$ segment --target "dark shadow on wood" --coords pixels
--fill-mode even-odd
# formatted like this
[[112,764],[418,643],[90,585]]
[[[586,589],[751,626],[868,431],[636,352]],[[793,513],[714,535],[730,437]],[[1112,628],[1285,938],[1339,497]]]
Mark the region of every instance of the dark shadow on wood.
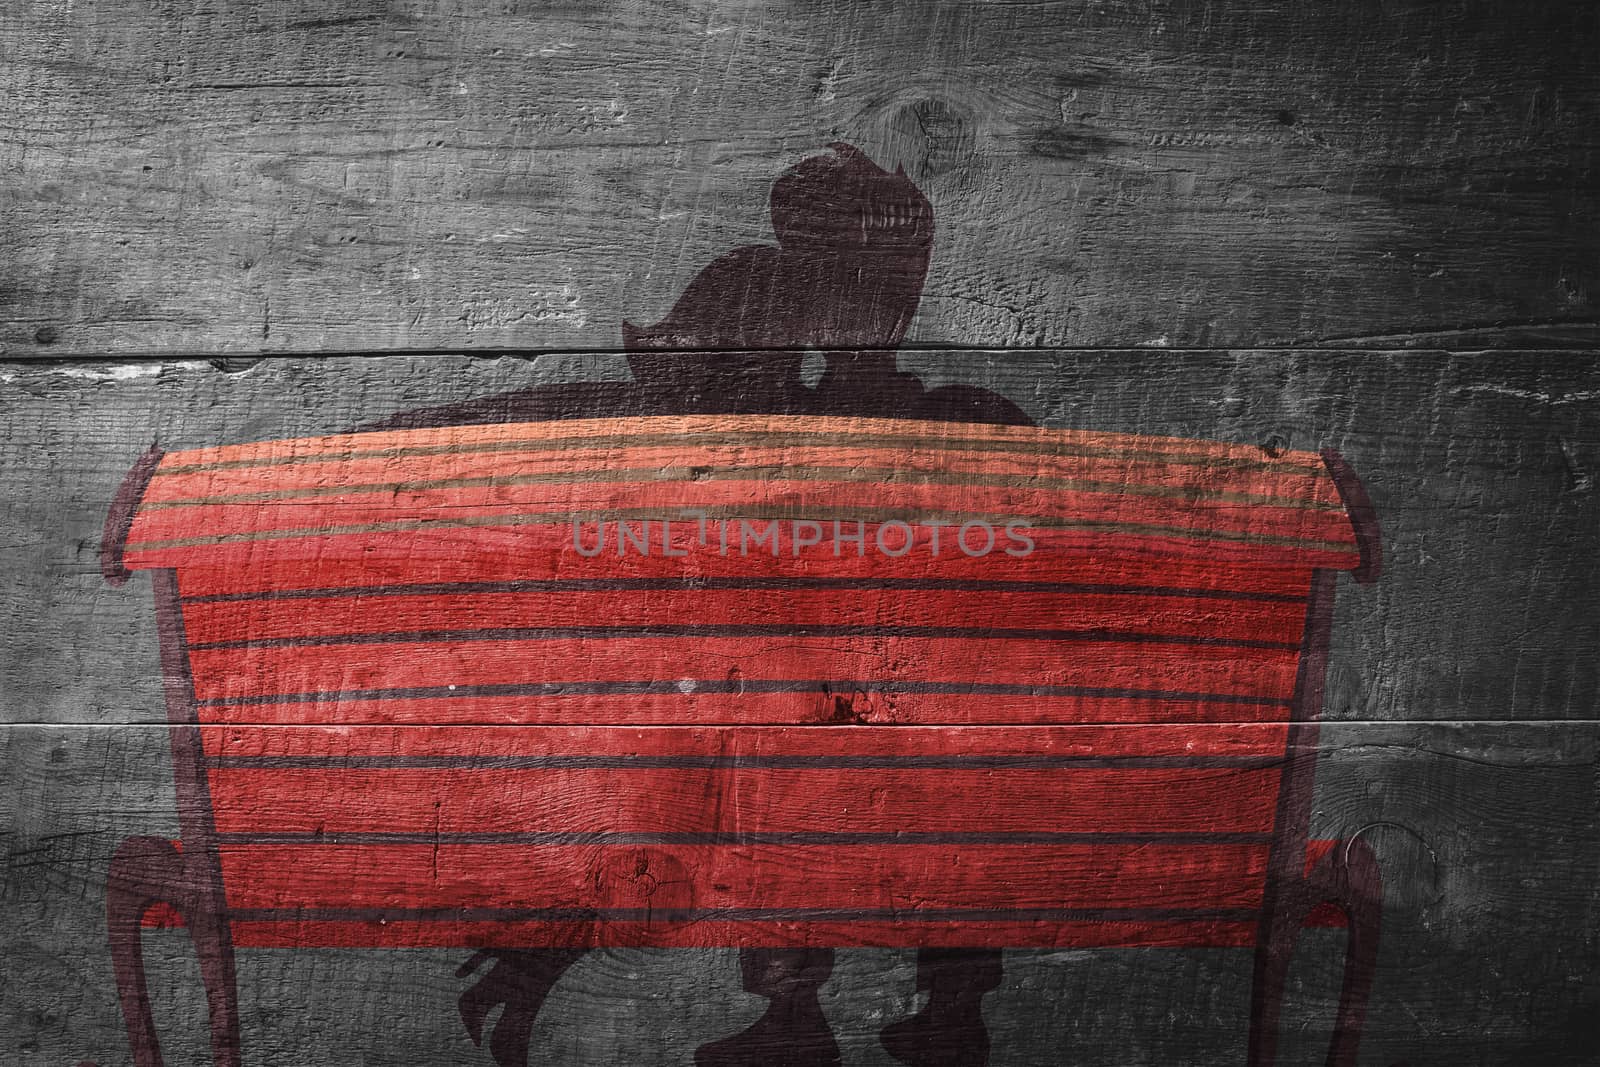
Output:
[[918,957],[917,990],[928,994],[928,1001],[916,1015],[884,1028],[880,1039],[886,1050],[896,1059],[913,1067],[984,1067],[989,1061],[990,1041],[981,1006],[983,996],[998,987],[1003,977],[1001,950],[943,949],[922,949]]
[[[447,406],[399,413],[360,429],[410,429],[465,423],[692,414],[860,415],[979,423],[1030,424],[1031,420],[1010,401],[990,391],[962,385],[926,389],[916,376],[898,370],[895,357],[920,301],[933,244],[934,218],[930,202],[904,174],[884,171],[851,144],[835,143],[829,153],[809,157],[775,181],[769,203],[778,245],[744,245],[714,260],[696,275],[665,318],[651,327],[622,324],[623,345],[634,380],[630,383],[582,383],[542,386]],[[807,350],[822,353],[827,367],[813,387],[805,383],[802,367]]]
[[840,1067],[841,1055],[818,1000],[818,989],[832,971],[834,956],[832,949],[800,949],[744,949],[740,956],[744,990],[769,999],[769,1006],[761,1018],[745,1031],[700,1047],[695,1054],[695,1067]]
[[493,1028],[488,1049],[498,1067],[524,1067],[528,1062],[532,1028],[547,996],[560,976],[587,952],[584,948],[524,950],[495,949],[479,951],[457,970],[457,977],[468,977],[486,961],[492,961],[489,971],[458,998],[458,1011],[474,1045],[482,1046],[485,1021],[495,1006],[504,1007]]

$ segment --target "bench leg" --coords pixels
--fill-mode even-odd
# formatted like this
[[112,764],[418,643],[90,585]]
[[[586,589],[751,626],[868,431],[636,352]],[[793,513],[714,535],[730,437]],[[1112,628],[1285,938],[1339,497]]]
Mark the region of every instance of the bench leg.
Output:
[[109,946],[120,1000],[135,1067],[161,1067],[162,1061],[150,1004],[142,950],[142,919],[149,908],[170,894],[156,888],[158,875],[154,869],[169,858],[156,850],[163,848],[176,862],[172,869],[173,879],[181,875],[181,861],[168,842],[150,838],[133,838],[122,843],[112,861],[108,877],[106,895]]
[[879,1036],[884,1047],[895,1059],[912,1067],[983,1067],[989,1060],[990,1042],[981,1007],[982,997],[999,985],[1003,975],[1002,954],[999,950],[975,949],[922,949],[918,955],[917,991],[928,993],[928,1002],[916,1015],[886,1027]]
[[582,948],[555,948],[530,950],[491,949],[479,951],[458,969],[457,977],[467,977],[487,960],[493,960],[493,965],[487,974],[462,994],[458,1001],[458,1011],[474,1045],[482,1045],[484,1021],[496,1005],[505,1005],[489,1041],[489,1051],[498,1067],[527,1067],[533,1026],[548,994],[562,974],[589,950]]
[[1280,905],[1274,912],[1256,949],[1252,988],[1251,1014],[1246,1067],[1272,1067],[1276,1062],[1281,1009],[1294,946],[1300,925],[1308,911],[1295,903]]
[[225,917],[211,906],[184,857],[164,838],[138,837],[125,840],[112,860],[107,881],[108,937],[120,1002],[136,1067],[161,1067],[163,1061],[149,999],[142,944],[142,918],[154,904],[166,904],[182,914],[198,956],[207,998],[213,1059],[217,1067],[240,1067],[240,1039],[233,949]]
[[695,1054],[695,1067],[840,1067],[840,1051],[820,1007],[817,990],[833,970],[832,949],[744,949],[740,957],[745,990],[770,999],[767,1011],[757,1022],[743,1032],[700,1047]]
[[1337,895],[1329,898],[1346,914],[1348,942],[1345,967],[1334,1032],[1328,1058],[1329,1067],[1353,1067],[1377,963],[1381,908],[1381,877],[1375,854],[1363,841],[1358,839],[1339,845],[1340,861],[1337,865],[1326,864],[1335,881],[1330,890]]
[[1347,920],[1347,949],[1341,989],[1327,1060],[1328,1067],[1352,1067],[1355,1062],[1368,999],[1376,967],[1381,910],[1381,879],[1375,855],[1363,841],[1340,842],[1299,885],[1292,888],[1269,918],[1267,930],[1257,946],[1247,1064],[1251,1067],[1269,1067],[1276,1062],[1282,1002],[1294,946],[1305,920],[1317,905],[1326,903],[1341,909]]

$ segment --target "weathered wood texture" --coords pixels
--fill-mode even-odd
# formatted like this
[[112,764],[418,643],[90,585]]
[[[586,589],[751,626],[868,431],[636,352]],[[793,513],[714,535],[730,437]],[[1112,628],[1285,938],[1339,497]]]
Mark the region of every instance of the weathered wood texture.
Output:
[[[1600,911],[1593,835],[1600,736],[1592,724],[1347,724],[1327,728],[1312,832],[1323,837],[1357,836],[1377,849],[1386,871],[1384,948],[1362,1063],[1587,1065],[1597,1036],[1592,976]],[[0,731],[0,759],[9,770],[0,794],[8,866],[3,891],[7,982],[0,996],[0,1055],[19,1063],[126,1062],[126,1046],[104,950],[102,897],[107,859],[125,834],[176,834],[166,731],[160,727],[25,726]],[[1250,954],[1240,950],[1148,949],[1007,953],[1005,984],[985,999],[998,1064],[1210,1064],[1242,1062]],[[247,1063],[486,1063],[459,1028],[453,1002],[465,983],[452,976],[465,951],[244,950],[240,966]],[[589,956],[559,983],[542,1016],[535,1046],[553,1064],[685,1064],[697,1045],[735,1031],[755,1018],[761,1003],[740,990],[734,952],[613,950]],[[822,999],[850,1064],[890,1067],[876,1032],[913,1006],[910,952],[845,951]],[[169,1063],[204,1063],[203,1003],[190,947],[180,933],[146,934]],[[1311,932],[1299,953],[1286,1024],[1289,1063],[1314,1063],[1336,998],[1340,932]]]
[[[962,380],[995,388],[1043,424],[1303,448],[1336,447],[1357,467],[1373,498],[1385,537],[1386,573],[1381,583],[1339,596],[1326,714],[1334,719],[1592,719],[1600,669],[1600,617],[1589,607],[1600,593],[1600,492],[1600,396],[1596,359],[1584,354],[1468,355],[1316,352],[1263,357],[1253,353],[903,353],[929,384]],[[0,677],[15,696],[0,714],[18,722],[158,722],[163,718],[149,598],[105,586],[97,560],[106,509],[122,476],[153,440],[168,449],[334,432],[425,402],[444,403],[576,376],[628,376],[619,358],[418,358],[270,360],[235,374],[201,363],[10,365],[0,386],[8,414],[0,480],[6,500],[8,648]]]
[[0,17],[0,168],[11,191],[0,205],[0,353],[9,358],[106,353],[150,355],[408,349],[614,349],[621,321],[655,322],[702,264],[733,246],[770,240],[766,185],[781,169],[832,140],[851,140],[890,168],[900,162],[935,204],[938,247],[912,339],[924,344],[1226,346],[1375,338],[1380,346],[1594,342],[1600,242],[1595,171],[1600,30],[1590,1],[1266,4],[1243,0],[767,5],[619,2],[558,7],[527,3],[179,3],[11,4]]
[[[139,453],[348,430],[404,411],[557,382],[627,382],[621,324],[659,321],[702,266],[736,246],[774,240],[767,195],[776,175],[831,141],[846,140],[916,181],[936,217],[931,268],[900,364],[931,386],[959,381],[994,390],[1042,425],[1341,451],[1366,482],[1383,528],[1385,577],[1338,597],[1311,834],[1369,843],[1384,867],[1384,929],[1362,1064],[1589,1064],[1600,1044],[1600,869],[1592,842],[1600,819],[1600,308],[1600,10],[1589,0],[1281,4],[1236,0],[725,4],[621,0],[584,6],[494,2],[80,3],[9,4],[0,17],[0,734],[0,962],[0,1061],[128,1063],[105,934],[106,868],[124,836],[178,832],[149,580],[108,588],[98,558],[107,504]],[[1252,978],[1247,950],[1008,951],[1003,985],[984,1000],[996,1064],[1241,1063]],[[240,976],[246,1063],[487,1063],[456,1017],[458,950],[244,950]],[[731,950],[611,950],[589,955],[556,985],[534,1040],[542,1062],[680,1064],[760,1015]],[[821,998],[848,1063],[889,1067],[878,1031],[917,1007],[912,952],[845,951]],[[168,1063],[206,1063],[205,1006],[191,944],[178,932],[146,935]],[[1285,1024],[1285,1063],[1315,1062],[1332,1019],[1344,933],[1325,929],[1301,942]],[[270,817],[310,818],[304,794],[264,798]],[[474,796],[420,792],[414,822]],[[1150,798],[1131,791],[1118,815],[1137,822]],[[581,387],[559,414],[584,414]]]
[[[1334,352],[1027,352],[1000,354],[910,351],[900,357],[929,383],[970,382],[1000,391],[1041,423],[1295,447],[1336,446],[1360,469],[1384,525],[1388,573],[1375,587],[1345,590],[1337,606],[1326,737],[1311,833],[1371,842],[1385,867],[1385,933],[1363,1063],[1583,1063],[1595,1036],[1589,974],[1600,951],[1596,859],[1586,843],[1600,817],[1594,702],[1600,627],[1592,611],[1600,536],[1592,474],[1600,463],[1595,356],[1582,353],[1483,354]],[[0,1031],[21,1060],[126,1062],[104,943],[101,889],[110,852],[126,833],[173,834],[175,816],[154,631],[145,579],[108,589],[97,563],[105,507],[123,473],[153,439],[170,448],[331,432],[411,408],[559,381],[627,378],[620,356],[550,356],[538,358],[398,357],[263,361],[236,372],[206,362],[10,364],[4,367],[7,633],[4,661],[7,836],[8,980]],[[998,1063],[1220,1063],[1241,1058],[1250,953],[1231,949],[1008,953],[1006,983],[985,1000]],[[241,954],[246,1054],[258,1062],[484,1062],[453,1016],[461,952],[309,950]],[[682,1063],[701,1043],[736,1032],[761,1010],[738,986],[734,953],[610,951],[589,957],[559,982],[543,1014],[535,1045],[562,1062]],[[907,952],[845,952],[823,1001],[850,1063],[887,1065],[876,1031],[912,1007],[913,963]],[[164,1034],[177,1062],[202,1062],[204,1014],[190,947],[180,934],[148,934]],[[1288,1062],[1309,1062],[1329,1023],[1341,934],[1326,930],[1303,942],[1286,1024]]]

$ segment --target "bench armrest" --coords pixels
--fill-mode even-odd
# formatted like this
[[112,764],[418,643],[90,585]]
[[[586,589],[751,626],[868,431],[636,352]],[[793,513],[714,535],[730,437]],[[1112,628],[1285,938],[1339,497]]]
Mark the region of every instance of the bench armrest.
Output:
[[1375,509],[1365,488],[1353,469],[1337,450],[1328,447],[1320,453],[1349,515],[1360,556],[1360,565],[1351,574],[1358,584],[1366,585],[1376,581],[1382,570],[1381,537]]
[[100,552],[101,570],[106,581],[114,587],[122,585],[132,574],[123,565],[124,547],[136,513],[145,491],[164,454],[154,443],[136,462],[120,484],[106,518]]

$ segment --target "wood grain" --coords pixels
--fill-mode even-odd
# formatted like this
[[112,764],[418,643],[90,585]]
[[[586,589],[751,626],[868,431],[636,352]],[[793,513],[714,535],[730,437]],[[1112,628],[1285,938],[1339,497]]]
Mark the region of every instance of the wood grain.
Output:
[[[1374,587],[1341,591],[1311,833],[1372,843],[1386,872],[1384,941],[1364,1061],[1582,1064],[1596,1033],[1587,976],[1600,949],[1600,867],[1586,843],[1600,814],[1594,718],[1600,621],[1595,619],[1600,402],[1596,355],[1588,352],[1453,353],[1445,352],[914,352],[900,356],[928,382],[969,382],[1000,391],[1046,425],[1194,437],[1276,449],[1338,447],[1372,492],[1384,531],[1387,573]],[[105,863],[124,835],[176,833],[149,589],[141,576],[117,590],[106,585],[97,560],[105,510],[127,468],[150,445],[197,447],[339,431],[406,409],[550,383],[627,377],[614,358],[590,354],[523,360],[433,356],[268,360],[241,370],[204,361],[0,364],[0,399],[10,417],[1,433],[6,632],[0,678],[9,694],[0,760],[8,769],[0,820],[6,838],[7,972],[0,1031],[19,1057],[127,1062],[103,941]],[[985,1000],[998,1062],[1031,1063],[1069,1053],[1083,1063],[1239,1061],[1250,979],[1248,951],[1165,949],[1008,953],[1005,984]],[[246,1053],[271,1062],[417,1058],[448,1064],[483,1062],[455,1025],[458,952],[327,949],[241,953]],[[541,1017],[540,1048],[571,1063],[682,1062],[700,1044],[735,1032],[757,1015],[730,954],[703,949],[596,953],[563,979]],[[877,1030],[915,1007],[909,955],[846,951],[823,999],[849,1062],[888,1067]],[[202,1017],[193,960],[182,934],[147,933],[165,1040],[176,1062],[199,1058]],[[1332,1013],[1340,932],[1313,932],[1298,956],[1286,1029],[1290,1062],[1309,1061]],[[1244,752],[1252,726],[1100,728],[1166,731],[1142,745]],[[514,729],[470,725],[428,730],[427,745],[501,754],[526,744]],[[307,780],[293,797],[258,794],[293,827],[305,826],[319,789],[371,786],[371,770],[341,782]],[[317,753],[315,732],[275,729],[238,732],[262,756]],[[395,779],[398,818],[420,827],[447,797]],[[340,742],[365,755],[408,752],[402,732],[367,726]],[[1126,819],[1165,818],[1124,790]],[[1079,747],[1102,755],[1124,742],[1100,732]],[[205,616],[227,638],[226,602],[215,601]],[[219,755],[235,745],[220,726],[207,747]],[[466,787],[447,798],[468,810],[481,801]],[[570,783],[569,799],[605,785]],[[582,409],[583,386],[562,401]],[[1022,801],[1007,820],[1037,812]]]
[[[1593,1030],[1586,981],[1595,952],[1597,860],[1582,842],[1596,821],[1600,736],[1592,724],[1344,724],[1326,728],[1312,833],[1321,837],[1359,837],[1377,848],[1386,873],[1385,946],[1362,1062],[1500,1064],[1526,1054],[1540,1064],[1581,1065]],[[165,729],[160,727],[19,726],[0,731],[0,759],[10,771],[0,788],[8,972],[30,976],[0,991],[0,1051],[19,1060],[127,1062],[104,950],[102,890],[107,859],[122,835],[176,832]],[[1084,1063],[1163,1062],[1201,1064],[1240,1060],[1249,982],[1249,952],[1226,949],[1148,949],[1135,952],[1008,952],[1006,983],[986,1001],[998,1062],[1037,1063],[1046,1049]],[[372,1062],[414,1057],[453,1065],[485,1062],[460,1031],[452,1003],[464,983],[451,976],[465,952],[246,949],[240,957],[247,1062]],[[591,957],[562,980],[540,1019],[544,1053],[571,1064],[679,1062],[695,1045],[733,1032],[753,1019],[761,1003],[739,992],[737,960],[725,952],[612,950]],[[851,1063],[886,1067],[876,1030],[913,1006],[910,954],[845,951],[823,1001]],[[182,934],[151,930],[145,937],[171,1062],[196,1062],[203,1046],[197,973]],[[1309,1062],[1331,1015],[1340,932],[1313,932],[1298,959],[1286,1028],[1296,1062]],[[1468,1041],[1461,1019],[1474,1019]]]
[[[1362,1064],[1589,1067],[1599,1042],[1600,612],[1600,184],[1600,16],[1592,0],[1281,3],[1251,0],[721,4],[682,0],[596,2],[52,0],[0,9],[0,913],[0,1062],[127,1064],[106,938],[106,867],[127,835],[177,835],[173,774],[147,577],[111,589],[99,570],[103,521],[120,479],[147,447],[205,448],[350,430],[414,410],[548,385],[540,415],[569,418],[628,377],[622,323],[655,323],[714,256],[774,240],[768,189],[782,171],[839,139],[910,175],[934,208],[932,269],[899,364],[929,385],[977,384],[1049,427],[1226,441],[1262,453],[1338,448],[1370,490],[1383,532],[1386,575],[1370,589],[1341,580],[1310,833],[1370,844],[1385,878],[1381,952]],[[506,724],[515,703],[456,702],[448,726],[265,727],[259,706],[203,733],[230,834],[323,834],[324,877],[341,863],[340,835],[401,835],[360,892],[437,892],[438,836],[501,814],[538,833],[559,824],[589,835],[814,833],[851,808],[863,833],[940,832],[930,810],[962,793],[974,824],[996,831],[1253,833],[1275,789],[1249,762],[1285,737],[1221,704],[1187,725],[757,728],[732,742],[712,731],[588,726],[553,742],[875,759],[923,745],[972,757],[1243,759],[1225,767],[1072,765],[1068,792],[1047,767],[929,767],[866,790],[843,769],[716,765],[625,782],[608,766],[419,771],[405,761],[442,754],[504,759],[560,731]],[[1192,948],[1007,951],[1003,984],[984,999],[996,1064],[1242,1063],[1252,976],[1248,950]],[[459,949],[322,947],[240,953],[246,1063],[486,1063],[458,1022]],[[696,949],[595,951],[560,979],[538,1023],[535,1063],[677,1065],[760,1015],[731,951]],[[893,1067],[878,1033],[918,1008],[916,961],[906,950],[844,950],[820,1000],[849,1065]],[[974,627],[1041,608],[1035,600],[722,598],[699,592],[692,610],[743,627],[824,610],[877,626],[966,610]],[[168,1063],[208,1063],[197,961],[181,932],[151,929],[144,939]],[[1336,1004],[1344,931],[1312,930],[1296,951],[1282,1062],[1316,1062]],[[741,873],[798,901],[814,876],[839,900],[882,894],[886,875],[814,843],[804,860],[753,841],[763,860]],[[357,630],[359,612],[309,597],[239,620],[226,601],[191,605],[212,643]],[[938,891],[1096,895],[1082,870],[958,864],[940,851]],[[1062,627],[1204,625],[1205,598],[1130,607],[1083,602]],[[484,839],[443,848],[488,900],[540,877]],[[443,588],[425,605],[469,628],[514,623],[521,609]],[[615,882],[637,843],[529,840],[567,853]],[[303,842],[231,840],[230,863],[293,869]],[[659,626],[690,610],[669,596],[620,613]],[[1153,885],[1139,892],[1240,893],[1237,878]],[[1193,572],[1186,586],[1242,588],[1234,568]],[[1126,944],[1131,931],[1099,923],[1076,943]],[[237,590],[238,570],[219,565],[194,588]],[[715,898],[729,881],[702,869],[696,887]],[[584,603],[570,602],[557,621],[582,628]]]
[[[1002,355],[919,351],[901,357],[932,383],[964,380],[998,390],[1045,424],[1300,448],[1336,447],[1356,467],[1372,495],[1384,532],[1387,572],[1376,586],[1346,589],[1339,599],[1326,714],[1335,719],[1592,719],[1600,668],[1600,620],[1588,606],[1600,594],[1599,555],[1600,361],[1588,353],[1522,353],[1514,362],[1492,354],[1296,352],[1265,359],[1253,353],[1033,352]],[[274,360],[232,373],[201,362],[3,365],[0,392],[9,417],[0,432],[0,488],[11,505],[0,519],[9,629],[0,678],[15,697],[0,714],[20,722],[153,722],[163,718],[148,589],[143,577],[115,590],[101,578],[98,556],[106,511],[122,476],[154,439],[171,449],[299,436],[347,429],[400,409],[618,371],[600,359],[420,357]]]
[[183,5],[121,1],[12,5],[0,19],[0,160],[13,193],[0,206],[0,353],[10,358],[438,349],[542,351],[616,348],[622,321],[655,322],[701,266],[734,246],[771,241],[766,190],[781,170],[831,141],[849,140],[889,167],[901,164],[934,203],[938,240],[913,341],[983,346],[1372,344],[1380,347],[1594,344],[1597,312],[1596,18],[1588,0],[1438,5],[1371,1],[1286,6],[1246,0],[872,4],[844,0],[774,7],[625,0],[586,6],[464,1],[446,6],[379,2]]

